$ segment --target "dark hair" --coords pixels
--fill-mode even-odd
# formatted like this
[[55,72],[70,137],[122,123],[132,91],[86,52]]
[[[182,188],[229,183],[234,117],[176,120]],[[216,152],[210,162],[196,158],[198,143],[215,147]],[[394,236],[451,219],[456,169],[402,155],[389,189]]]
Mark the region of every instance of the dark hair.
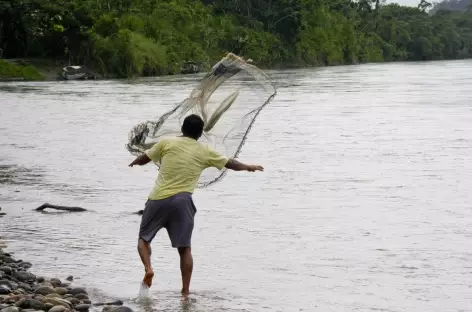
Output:
[[195,114],[194,114],[187,116],[184,120],[181,130],[184,136],[190,137],[195,139],[199,139],[202,135],[204,126],[204,122],[201,117]]

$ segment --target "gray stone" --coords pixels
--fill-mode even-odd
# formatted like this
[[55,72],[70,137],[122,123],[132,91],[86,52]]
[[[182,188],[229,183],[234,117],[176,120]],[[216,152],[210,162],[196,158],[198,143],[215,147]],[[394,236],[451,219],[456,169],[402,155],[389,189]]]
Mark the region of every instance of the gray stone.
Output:
[[14,276],[18,281],[23,282],[27,282],[36,280],[36,277],[32,274],[28,272],[24,271],[19,271],[15,273]]
[[61,283],[60,279],[56,278],[52,278],[51,280],[50,278],[50,282],[54,287],[58,287],[60,286],[62,282]]
[[54,305],[50,303],[45,303],[44,305],[45,311],[47,311],[54,307]]
[[0,285],[0,295],[6,295],[11,293],[11,289],[8,287],[4,285]]
[[69,276],[65,279],[68,281],[73,281],[73,276]]
[[76,309],[74,310],[81,311],[88,311],[90,307],[90,305],[88,304],[79,304],[74,307]]
[[55,291],[52,287],[46,286],[39,286],[35,291],[36,294],[47,295],[53,293],[55,293]]
[[102,310],[102,312],[110,312],[114,309],[118,307],[112,306],[104,306]]
[[68,290],[65,288],[61,287],[57,287],[53,289],[55,290],[55,292],[60,295],[62,296],[68,293]]
[[20,265],[20,267],[27,269],[31,268],[32,266],[33,265],[29,262],[22,262]]
[[7,275],[12,275],[13,270],[12,269],[11,267],[7,266],[0,266],[0,271],[2,271]]
[[88,295],[84,293],[78,293],[80,294],[76,294],[74,297],[80,300],[87,299],[89,299]]
[[16,262],[13,258],[6,254],[5,254],[1,256],[0,255],[0,259],[5,263],[14,263]]
[[54,305],[54,306],[61,305],[69,309],[73,308],[72,307],[72,303],[71,302],[61,298],[44,298],[43,301],[45,303],[50,303]]
[[19,300],[15,303],[15,306],[20,307],[26,302],[27,298],[23,298]]
[[102,306],[106,305],[111,306],[119,306],[123,305],[123,301],[119,300],[115,300],[117,301],[102,303],[95,303],[94,306]]
[[0,280],[0,286],[5,286],[12,290],[16,288],[15,287],[16,285],[10,281],[5,279],[1,279],[3,280]]
[[57,306],[55,306],[48,311],[49,312],[65,312],[70,311],[67,308],[61,305]]
[[30,292],[32,291],[32,287],[25,283],[21,283],[17,286],[20,288],[24,289],[26,291]]
[[37,282],[39,283],[43,283],[45,280],[45,278],[43,277],[37,277]]
[[66,299],[68,300],[74,305],[76,305],[80,303],[80,300],[76,298],[73,297],[71,298]]
[[51,293],[45,296],[47,298],[62,298],[61,295],[60,295],[56,293]]
[[40,310],[44,310],[44,303],[40,301],[33,299],[26,299],[24,303],[22,303],[20,307],[23,309],[29,309]]
[[70,291],[71,294],[75,296],[77,294],[81,293],[88,294],[86,290],[84,289],[86,288],[79,287],[75,287],[77,288],[72,288]]
[[19,309],[18,308],[14,306],[10,306],[10,307],[5,308],[0,311],[1,312],[19,312]]
[[85,299],[81,301],[84,303],[87,304],[92,304],[92,301],[89,299]]
[[134,312],[131,308],[124,306],[119,306],[121,307],[117,307],[111,310],[110,312]]

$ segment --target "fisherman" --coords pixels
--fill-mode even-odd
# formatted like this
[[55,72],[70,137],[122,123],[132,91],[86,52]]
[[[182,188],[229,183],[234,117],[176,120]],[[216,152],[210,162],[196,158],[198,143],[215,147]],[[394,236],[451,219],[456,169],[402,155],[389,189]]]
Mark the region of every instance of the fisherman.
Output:
[[193,259],[191,251],[191,238],[194,226],[194,217],[197,211],[192,199],[192,195],[197,184],[202,171],[207,168],[214,167],[220,170],[225,168],[237,171],[247,171],[252,172],[265,170],[261,165],[248,165],[222,155],[210,148],[198,142],[203,132],[204,122],[200,116],[193,114],[186,117],[181,128],[182,136],[164,139],[154,145],[134,160],[129,166],[144,165],[151,161],[160,163],[159,173],[154,186],[147,199],[141,221],[139,232],[138,251],[145,270],[143,281],[144,286],[151,287],[154,274],[151,264],[151,242],[160,229],[166,228],[173,248],[177,248],[180,258],[180,267],[182,278],[182,295],[188,295],[193,266]]

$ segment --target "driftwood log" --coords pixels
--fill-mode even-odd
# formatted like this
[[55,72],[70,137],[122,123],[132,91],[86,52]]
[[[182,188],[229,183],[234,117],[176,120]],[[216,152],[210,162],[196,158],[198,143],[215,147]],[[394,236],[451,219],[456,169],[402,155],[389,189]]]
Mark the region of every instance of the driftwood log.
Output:
[[[42,211],[48,208],[58,210],[73,212],[80,212],[87,211],[87,209],[80,207],[71,206],[67,206],[55,205],[47,203],[45,203],[43,204],[34,210],[38,211]],[[138,215],[142,215],[144,210],[139,210],[139,211],[132,213]],[[1,212],[0,215],[2,215]]]
[[42,211],[47,208],[51,208],[51,209],[67,211],[72,212],[78,212],[87,211],[87,209],[80,207],[63,206],[48,204],[50,203],[45,203],[34,210],[38,211]]

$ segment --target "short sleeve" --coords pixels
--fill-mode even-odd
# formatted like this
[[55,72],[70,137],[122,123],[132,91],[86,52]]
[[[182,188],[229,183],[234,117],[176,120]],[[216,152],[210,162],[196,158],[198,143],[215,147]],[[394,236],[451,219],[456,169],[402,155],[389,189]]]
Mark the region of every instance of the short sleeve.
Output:
[[149,149],[144,152],[153,162],[160,162],[162,155],[163,150],[165,145],[165,141],[159,141],[159,142],[155,144]]
[[220,154],[214,150],[210,148],[208,148],[208,153],[207,166],[210,167],[215,167],[220,170],[223,169],[229,160],[229,158],[225,156]]

